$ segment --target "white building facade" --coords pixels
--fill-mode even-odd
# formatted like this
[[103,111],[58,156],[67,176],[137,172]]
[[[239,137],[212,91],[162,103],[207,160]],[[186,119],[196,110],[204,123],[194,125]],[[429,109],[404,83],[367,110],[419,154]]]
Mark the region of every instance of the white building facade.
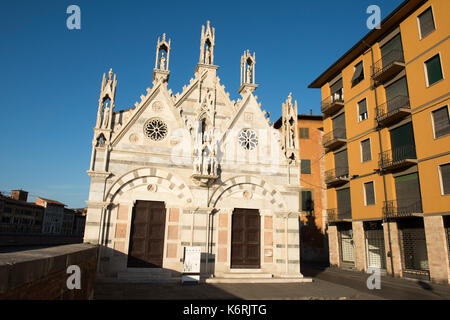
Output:
[[258,86],[255,81],[255,55],[246,50],[241,58],[241,73],[240,100],[231,101],[217,74],[218,66],[214,65],[215,31],[208,22],[201,30],[200,57],[193,77],[180,93],[174,95],[169,88],[171,44],[164,34],[157,42],[152,86],[132,108],[121,111],[114,111],[117,79],[112,70],[103,77],[93,142],[90,168],[88,172],[91,178],[84,242],[100,244],[99,274],[107,278],[132,278],[136,273],[144,277],[164,270],[174,278],[182,272],[185,247],[198,246],[202,248],[201,277],[225,277],[233,273],[258,273],[276,278],[300,279],[299,202],[299,159],[297,123],[297,103],[289,96],[283,109],[283,129],[281,133],[273,127],[268,116],[253,93]]

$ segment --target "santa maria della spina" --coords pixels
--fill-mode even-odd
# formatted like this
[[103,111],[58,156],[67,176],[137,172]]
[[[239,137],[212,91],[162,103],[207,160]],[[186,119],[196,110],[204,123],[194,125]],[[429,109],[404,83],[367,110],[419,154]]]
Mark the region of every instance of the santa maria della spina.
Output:
[[253,93],[258,86],[255,81],[256,54],[246,50],[241,58],[239,100],[231,101],[217,74],[218,66],[214,64],[215,30],[209,22],[201,28],[200,56],[193,77],[180,93],[174,95],[168,87],[170,73],[171,41],[165,34],[158,39],[152,85],[132,108],[115,112],[115,101],[117,78],[111,69],[103,78],[93,139],[91,161],[88,173],[91,179],[86,228],[84,241],[101,245],[98,277],[125,279],[178,279],[183,269],[184,247],[201,246],[201,272],[203,278],[244,277],[257,273],[259,277],[277,280],[301,281],[299,227],[299,158],[297,116],[297,104],[290,95],[282,106],[282,126],[280,130],[275,129]]

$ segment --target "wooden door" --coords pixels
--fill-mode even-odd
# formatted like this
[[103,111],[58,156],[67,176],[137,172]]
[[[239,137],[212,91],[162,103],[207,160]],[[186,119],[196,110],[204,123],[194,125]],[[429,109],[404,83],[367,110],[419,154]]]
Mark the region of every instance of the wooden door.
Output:
[[232,233],[231,256],[231,268],[260,268],[260,217],[258,209],[240,209],[236,208],[234,211],[232,221]]
[[164,202],[148,201],[137,201],[133,211],[129,249],[128,262],[128,267],[147,268],[161,268],[163,264],[164,241],[166,213]]

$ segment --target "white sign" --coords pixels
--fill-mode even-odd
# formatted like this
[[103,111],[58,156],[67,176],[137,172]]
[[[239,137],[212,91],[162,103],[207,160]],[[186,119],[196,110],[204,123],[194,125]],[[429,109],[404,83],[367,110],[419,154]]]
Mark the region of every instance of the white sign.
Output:
[[200,273],[201,253],[201,247],[185,247],[185,251],[183,267],[183,273]]
[[201,253],[201,247],[185,247],[185,251],[184,258],[183,268],[182,283],[187,282],[194,282],[199,283],[200,279],[200,275]]

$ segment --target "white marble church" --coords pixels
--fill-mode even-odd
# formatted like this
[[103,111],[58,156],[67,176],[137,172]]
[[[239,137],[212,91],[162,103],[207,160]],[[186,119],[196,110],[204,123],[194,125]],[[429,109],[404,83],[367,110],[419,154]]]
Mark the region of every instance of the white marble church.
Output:
[[184,247],[195,246],[202,247],[201,271],[203,279],[244,279],[248,278],[301,280],[299,237],[299,160],[297,118],[297,102],[293,103],[291,94],[283,105],[283,126],[281,131],[274,128],[254,93],[258,86],[255,81],[255,55],[246,50],[241,58],[239,100],[231,101],[217,74],[218,66],[214,64],[215,30],[208,21],[201,31],[200,54],[194,75],[180,93],[174,94],[168,87],[170,72],[171,41],[164,35],[157,40],[155,65],[152,84],[131,109],[115,111],[117,79],[111,70],[103,76],[93,141],[89,173],[91,180],[84,242],[100,244],[99,277],[125,280],[178,279],[183,269]]

